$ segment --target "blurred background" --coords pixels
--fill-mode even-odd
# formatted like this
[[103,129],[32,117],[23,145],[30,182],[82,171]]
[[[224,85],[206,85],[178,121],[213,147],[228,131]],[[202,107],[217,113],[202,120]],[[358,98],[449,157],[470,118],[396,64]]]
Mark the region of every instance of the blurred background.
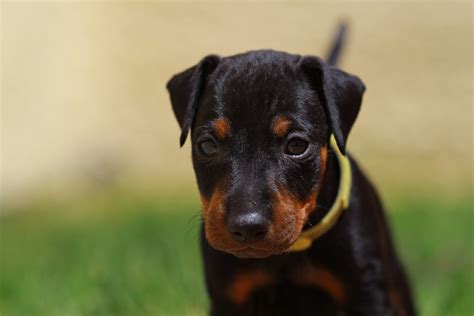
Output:
[[362,78],[367,87],[362,109],[347,146],[376,184],[384,200],[399,249],[415,288],[418,308],[422,315],[472,315],[474,292],[472,190],[472,2],[464,2],[259,2],[225,3],[119,2],[13,2],[1,2],[1,120],[0,315],[204,315],[207,307],[198,248],[199,208],[188,144],[181,150],[178,145],[179,129],[173,115],[165,86],[168,79],[211,53],[225,56],[255,49],[270,48],[294,53],[324,55],[340,18],[350,21],[349,40],[342,58],[341,68]]

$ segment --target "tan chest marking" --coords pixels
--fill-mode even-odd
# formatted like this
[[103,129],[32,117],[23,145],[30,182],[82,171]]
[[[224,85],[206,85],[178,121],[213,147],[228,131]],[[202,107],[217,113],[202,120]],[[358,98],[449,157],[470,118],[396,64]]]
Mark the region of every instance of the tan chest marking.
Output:
[[250,297],[255,290],[269,284],[273,282],[272,276],[267,272],[263,270],[257,269],[258,270],[244,271],[239,273],[235,275],[227,290],[228,296],[231,302],[237,305],[244,304]]
[[292,275],[292,281],[296,284],[315,286],[319,288],[325,292],[332,297],[335,302],[342,304],[346,301],[347,295],[345,286],[341,279],[339,278],[329,270],[321,266],[307,266],[296,271]]

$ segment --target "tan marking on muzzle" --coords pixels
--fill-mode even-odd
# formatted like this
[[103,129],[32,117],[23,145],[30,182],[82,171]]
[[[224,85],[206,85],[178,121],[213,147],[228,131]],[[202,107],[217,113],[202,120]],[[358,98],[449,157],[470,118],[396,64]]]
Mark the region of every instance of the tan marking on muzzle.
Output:
[[224,199],[225,194],[224,193],[223,187],[219,185],[214,190],[211,196],[210,200],[206,199],[202,194],[201,196],[205,233],[207,239],[212,245],[216,242],[222,242],[222,237],[226,235],[227,233],[224,223],[224,211],[223,207]]
[[274,239],[288,247],[297,239],[301,232],[303,227],[307,220],[309,215],[314,209],[316,205],[317,190],[312,191],[305,200],[300,200],[286,188],[279,187],[274,197],[274,202],[273,231]]

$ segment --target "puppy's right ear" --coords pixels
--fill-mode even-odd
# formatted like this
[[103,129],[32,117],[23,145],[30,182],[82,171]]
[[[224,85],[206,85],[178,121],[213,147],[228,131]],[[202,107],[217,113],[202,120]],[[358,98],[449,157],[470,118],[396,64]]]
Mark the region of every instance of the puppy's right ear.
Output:
[[180,146],[183,146],[193,122],[201,96],[204,91],[207,77],[218,66],[220,59],[217,55],[210,55],[202,59],[199,64],[184,71],[174,76],[168,81],[167,86],[170,96],[174,113],[177,120],[181,127]]

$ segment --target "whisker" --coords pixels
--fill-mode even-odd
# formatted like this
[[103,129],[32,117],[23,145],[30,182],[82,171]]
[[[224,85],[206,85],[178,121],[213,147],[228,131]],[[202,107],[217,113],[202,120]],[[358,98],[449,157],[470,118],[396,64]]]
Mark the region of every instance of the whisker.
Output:
[[316,204],[316,206],[326,210],[330,210],[330,207],[328,207],[318,204]]
[[199,228],[203,222],[201,215],[201,211],[199,211],[190,217],[186,225],[186,230],[185,234],[186,238],[188,238],[190,233],[193,232],[198,232],[199,230]]

